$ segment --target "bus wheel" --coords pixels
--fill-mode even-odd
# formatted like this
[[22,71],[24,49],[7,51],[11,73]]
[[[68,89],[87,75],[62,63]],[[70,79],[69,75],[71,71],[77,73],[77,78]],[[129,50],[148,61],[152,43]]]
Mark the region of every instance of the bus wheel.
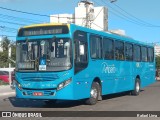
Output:
[[46,100],[48,101],[44,101],[46,105],[52,105],[56,104],[57,100]]
[[91,105],[93,105],[97,103],[100,92],[99,90],[101,89],[99,89],[100,87],[99,83],[95,82],[93,82],[90,93],[90,99],[89,97],[86,101],[85,100],[86,104]]
[[137,77],[136,79],[134,88],[135,89],[131,91],[131,95],[137,96],[138,94],[139,96],[140,90],[140,81]]

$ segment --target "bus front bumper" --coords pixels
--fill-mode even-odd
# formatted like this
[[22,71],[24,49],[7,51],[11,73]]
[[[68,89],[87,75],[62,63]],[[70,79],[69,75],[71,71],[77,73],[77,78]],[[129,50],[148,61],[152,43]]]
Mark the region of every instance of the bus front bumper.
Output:
[[45,89],[47,90],[43,89],[44,90],[36,89],[38,90],[32,89],[23,89],[23,88],[20,90],[17,85],[16,88],[16,97],[19,98],[27,99],[42,100],[54,99],[67,100],[77,100],[74,97],[74,92],[72,92],[73,88],[72,89],[72,84],[69,85],[64,88],[60,90],[54,89],[47,89],[49,90]]

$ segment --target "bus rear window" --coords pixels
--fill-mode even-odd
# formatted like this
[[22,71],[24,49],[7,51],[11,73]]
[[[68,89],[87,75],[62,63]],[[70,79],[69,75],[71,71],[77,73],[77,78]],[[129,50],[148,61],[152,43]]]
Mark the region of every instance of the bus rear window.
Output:
[[60,34],[65,34],[69,33],[69,31],[68,26],[64,25],[60,25],[62,26],[42,26],[38,27],[40,26],[36,27],[26,28],[22,28],[19,30],[18,37],[32,36],[45,35]]

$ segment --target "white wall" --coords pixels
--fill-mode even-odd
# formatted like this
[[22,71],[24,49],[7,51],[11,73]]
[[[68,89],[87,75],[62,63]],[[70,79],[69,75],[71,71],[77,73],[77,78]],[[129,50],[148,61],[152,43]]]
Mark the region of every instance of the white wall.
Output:
[[108,29],[108,11],[106,7],[94,7],[94,13],[95,19],[91,25],[91,28],[94,29],[102,31],[107,31]]
[[75,24],[81,26],[85,26],[86,24],[86,10],[85,6],[78,6],[80,7],[75,7]]
[[[90,27],[93,29],[103,31],[108,31],[108,10],[107,8],[102,6],[103,7],[95,7],[91,9],[94,9],[94,13],[91,15],[94,16],[93,22],[91,19],[90,23]],[[86,24],[86,19],[85,21],[86,17],[86,8],[82,6],[80,7],[76,7],[75,10],[75,18],[85,18],[83,19],[75,19],[75,24],[82,26],[85,26]]]
[[108,30],[112,33],[119,34],[120,35],[124,35],[125,36],[126,35],[125,30],[117,29],[113,30]]
[[15,68],[0,68],[0,71],[14,71]]
[[[90,19],[89,23],[89,27],[96,30],[104,31],[108,31],[108,10],[107,8],[102,6],[103,7],[96,7],[92,6],[95,4],[91,3],[88,7],[88,15],[87,15],[89,18]],[[84,3],[78,3],[78,7],[75,7],[75,14],[61,14],[51,15],[50,18],[50,22],[59,23],[75,23],[77,25],[82,26],[86,26],[86,8]],[[74,19],[70,19],[70,20],[67,18],[76,18]]]
[[155,55],[160,56],[160,45],[155,45],[154,49],[155,47]]

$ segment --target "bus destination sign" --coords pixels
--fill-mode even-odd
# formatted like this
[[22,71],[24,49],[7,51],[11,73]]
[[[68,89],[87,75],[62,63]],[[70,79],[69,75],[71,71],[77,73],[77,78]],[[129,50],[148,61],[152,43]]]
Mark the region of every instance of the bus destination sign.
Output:
[[67,34],[69,31],[67,26],[63,25],[64,26],[45,26],[37,27],[25,28],[21,28],[19,31],[18,35],[19,37],[32,36],[45,35],[60,34]]

